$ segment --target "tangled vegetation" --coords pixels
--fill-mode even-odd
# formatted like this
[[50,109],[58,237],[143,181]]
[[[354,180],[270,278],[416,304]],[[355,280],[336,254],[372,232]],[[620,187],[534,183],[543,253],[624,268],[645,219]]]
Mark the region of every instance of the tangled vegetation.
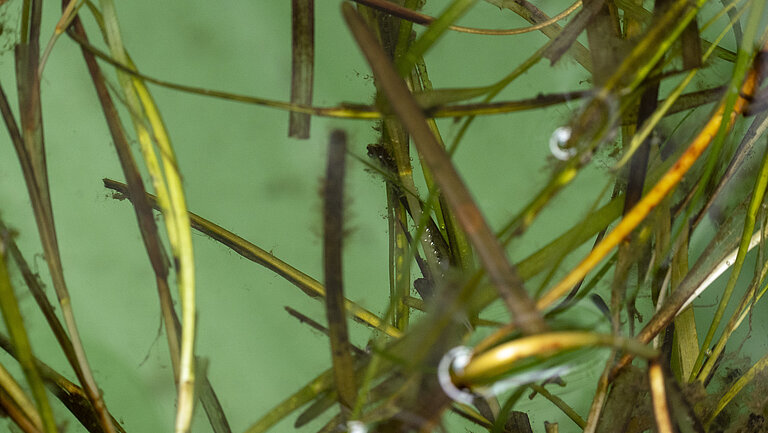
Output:
[[[0,336],[0,346],[18,361],[26,385],[0,367],[0,405],[16,429],[26,432],[62,432],[62,413],[51,408],[54,395],[88,432],[125,432],[108,398],[121,390],[101,388],[88,361],[68,283],[72,271],[64,268],[43,128],[48,118],[41,90],[49,57],[64,43],[78,47],[122,171],[102,183],[116,198],[129,200],[156,288],[175,390],[175,432],[190,432],[197,405],[215,433],[231,432],[226,400],[203,366],[217,363],[217,355],[197,356],[199,293],[196,282],[203,264],[193,253],[195,231],[271,271],[325,307],[320,317],[286,306],[288,313],[327,337],[329,368],[298,389],[254,397],[275,406],[264,414],[251,414],[247,433],[278,429],[289,416],[296,428],[357,432],[452,431],[530,432],[536,430],[602,432],[766,432],[768,352],[756,361],[741,355],[744,338],[735,333],[764,322],[756,312],[767,286],[765,190],[768,184],[768,89],[762,84],[768,70],[768,11],[765,0],[657,0],[653,2],[578,0],[551,17],[527,0],[454,0],[433,6],[421,0],[362,0],[335,2],[347,28],[333,29],[359,49],[342,56],[361,56],[372,72],[371,104],[340,101],[326,107],[315,103],[316,27],[315,0],[291,0],[290,101],[193,86],[151,74],[130,56],[121,30],[114,1],[64,0],[54,29],[43,26],[43,0],[21,0],[18,17],[2,12],[13,48],[15,81],[0,79],[0,111],[23,176],[47,269],[43,283],[17,245],[14,225],[0,221],[0,307],[8,336]],[[327,143],[322,195],[322,279],[190,210],[188,177],[154,92],[159,89],[285,111],[289,138]],[[531,194],[516,197],[503,190],[477,194],[472,178],[463,177],[459,148],[493,155],[497,148],[467,137],[483,118],[483,129],[541,113],[534,126],[550,134],[545,181],[523,186]],[[366,170],[383,191],[388,240],[387,281],[370,281],[371,290],[384,290],[388,303],[374,307],[355,299],[344,274],[348,173]],[[433,87],[429,54],[450,32],[487,40],[490,47],[510,47],[531,31],[546,35],[546,43],[523,47],[526,57],[490,85],[462,76],[461,87]],[[33,319],[19,303],[28,289],[71,369],[61,373],[37,358],[26,328]],[[587,78],[578,89],[520,87],[525,99],[502,99],[531,70],[555,75],[562,62],[574,62]],[[478,9],[521,18],[530,24],[505,30],[457,24]],[[326,118],[365,123],[375,131],[374,143],[365,143],[342,127],[320,132],[311,122]],[[490,222],[477,195],[515,204],[503,223]],[[517,155],[483,171],[491,179],[525,168],[525,158]],[[527,392],[550,403],[533,424],[519,405]],[[576,390],[568,375],[582,368],[597,372],[588,387]],[[577,107],[553,130],[550,107]],[[530,144],[521,125],[510,144],[521,156]],[[584,188],[577,179],[595,171],[608,183]],[[565,195],[589,205],[575,212],[557,204]],[[693,301],[716,290],[717,304],[694,308]],[[530,230],[548,233],[546,243],[530,243]],[[365,349],[350,335],[362,329],[369,334]],[[747,263],[755,263],[748,284],[739,279]],[[49,284],[55,289],[56,308],[42,286]],[[592,403],[575,405],[572,392]],[[558,219],[542,218],[554,208]]]

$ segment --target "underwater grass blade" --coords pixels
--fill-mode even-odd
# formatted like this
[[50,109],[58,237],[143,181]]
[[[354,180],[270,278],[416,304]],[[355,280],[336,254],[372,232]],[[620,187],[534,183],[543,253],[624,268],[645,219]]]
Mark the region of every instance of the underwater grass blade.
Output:
[[[638,125],[638,130],[633,136],[622,157],[614,166],[614,170],[616,170],[625,164],[639,147],[650,135],[654,129],[665,115],[672,114],[674,105],[678,102],[683,102],[684,95],[682,93],[688,85],[697,75],[701,68],[692,68],[672,91],[668,93],[666,99],[660,102],[658,108],[640,125]],[[726,26],[715,39],[714,42],[701,57],[702,62],[707,61],[716,50],[719,45],[717,45],[725,36],[728,32],[730,26]],[[737,18],[744,12],[745,8],[742,8],[737,14]]]
[[[0,308],[6,328],[10,334],[13,345],[16,349],[19,361],[37,406],[37,415],[42,421],[42,426],[46,433],[54,433],[58,431],[43,383],[35,364],[31,346],[19,307],[18,301],[11,283],[5,258],[5,252],[7,243],[5,239],[0,238]],[[3,238],[10,235],[6,232],[1,234]]]
[[182,326],[181,332],[179,376],[179,398],[176,429],[177,433],[187,432],[191,428],[192,414],[194,407],[195,375],[195,358],[194,351],[196,327],[195,284],[194,259],[189,220],[181,178],[172,148],[160,116],[152,99],[143,83],[135,80],[134,85],[153,130],[159,149],[170,196],[171,207],[177,232],[177,244],[174,249],[174,259],[177,264],[177,281],[181,303]]
[[540,394],[552,403],[566,415],[579,427],[583,429],[586,425],[586,421],[571,407],[567,403],[557,396],[551,393],[545,387],[531,383],[530,387],[537,393]]
[[444,149],[440,147],[426,123],[423,114],[414,101],[412,96],[361,18],[350,4],[344,3],[342,7],[344,16],[358,43],[366,56],[381,87],[395,112],[413,138],[421,156],[426,164],[431,170],[439,187],[471,241],[489,275],[512,314],[515,322],[525,333],[537,333],[547,328],[541,317],[533,308],[533,304],[523,286],[522,281],[506,258],[504,251],[495,236],[491,231],[449,159]]
[[[291,103],[310,106],[312,102],[312,95],[314,76],[314,23],[315,19],[314,12],[314,0],[292,0],[291,4],[292,16],[292,63],[291,86]],[[291,111],[289,115],[289,136],[302,139],[309,138],[311,116],[308,114]]]
[[649,376],[654,416],[656,421],[656,426],[659,433],[674,433],[675,431],[670,415],[667,400],[663,373],[661,365],[657,360],[651,360],[649,367]]
[[42,433],[42,430],[37,428],[21,411],[15,403],[3,389],[0,389],[0,406],[11,420],[16,424],[14,425],[24,433]]
[[[440,254],[434,246],[438,244],[438,238],[442,245],[442,237],[438,232],[433,233],[424,228],[427,221],[431,221],[430,213],[431,209],[430,202],[423,205],[419,198],[413,175],[413,167],[410,159],[408,141],[408,135],[403,125],[395,119],[384,119],[383,134],[385,144],[394,159],[394,167],[391,168],[395,173],[403,190],[414,191],[415,195],[406,194],[404,197],[405,201],[397,204],[397,208],[401,207],[406,211],[417,226],[417,232],[414,237],[420,242],[426,259],[425,279],[433,284],[434,276],[441,274],[441,258],[447,255]],[[409,253],[416,254],[415,244],[409,249]],[[408,237],[407,229],[403,234]],[[411,258],[405,258],[409,263]]]
[[390,281],[390,300],[394,304],[393,325],[401,330],[405,330],[410,320],[410,310],[404,300],[405,296],[410,293],[411,279],[410,245],[405,227],[407,216],[407,212],[399,199],[400,192],[398,188],[387,184],[387,200],[389,232],[389,268],[391,272]]
[[[597,89],[594,97],[570,123],[570,135],[563,147],[577,151],[576,157],[570,159],[580,159],[588,154],[601,142],[606,139],[613,126],[616,117],[612,107],[616,104],[616,98],[633,90],[644,80],[694,17],[706,0],[698,0],[694,3],[684,0],[675,0],[664,11],[614,70]],[[576,175],[574,171],[568,182]]]
[[[43,426],[41,418],[36,406],[27,396],[25,392],[12,376],[1,363],[0,366],[0,390],[7,394],[7,398],[17,406],[19,410],[18,416],[11,415],[11,418],[18,424],[23,426],[22,418],[32,425],[37,430],[43,431]],[[3,409],[9,413],[8,405],[2,404]]]
[[323,258],[326,294],[325,298],[326,314],[328,322],[332,363],[336,387],[343,414],[352,409],[357,394],[354,373],[354,365],[351,355],[351,348],[348,334],[344,304],[342,261],[343,214],[345,162],[347,142],[346,133],[340,130],[336,130],[331,133],[324,191],[324,224]]
[[[432,204],[433,196],[437,196],[438,202],[435,211],[440,226],[439,230],[445,235],[452,262],[456,268],[469,272],[475,268],[474,257],[471,244],[467,236],[450,207],[443,196],[438,194],[429,168],[422,164],[422,171],[429,190],[429,196],[428,201]],[[427,65],[422,57],[417,63],[415,75],[418,79],[419,87],[424,91],[432,93],[434,89],[428,73]],[[427,122],[440,146],[446,147],[435,119],[428,119]]]
[[[35,363],[46,386],[70,411],[87,430],[92,433],[103,433],[105,429],[101,427],[99,414],[95,412],[83,389],[72,383],[36,359]],[[74,364],[75,356],[71,341],[55,313],[36,277],[32,272],[13,239],[8,239],[7,247],[21,273],[28,287],[69,361]],[[0,335],[0,346],[12,356],[18,358],[17,352],[6,337]],[[117,432],[123,432],[122,427],[109,415]],[[0,232],[6,232],[7,228],[0,219]],[[216,433],[224,432],[221,430],[215,430]]]
[[[627,182],[623,212],[623,216],[634,207],[640,199],[644,189],[650,154],[651,142],[646,139],[641,144],[637,153],[633,155],[630,165]],[[642,124],[656,109],[659,90],[659,82],[648,85],[639,101],[637,112],[637,125]],[[634,135],[635,125],[633,125],[631,135]]]
[[[699,347],[694,311],[691,307],[680,312],[676,318],[674,324],[673,359],[671,363],[677,379],[682,380],[690,376],[693,370]],[[678,288],[689,270],[688,259],[689,253],[688,230],[683,229],[680,240],[680,246],[672,259],[671,287]]]
[[652,27],[646,31],[642,38],[627,55],[600,91],[609,93],[618,90],[622,87],[633,89],[647,76],[658,61],[667,51],[694,18],[706,0],[698,0],[691,2],[684,0],[674,0],[664,10]]
[[323,392],[329,389],[333,384],[333,371],[328,369],[313,379],[300,389],[288,397],[264,415],[247,429],[244,433],[262,433],[267,431],[273,426],[299,408],[308,403]]

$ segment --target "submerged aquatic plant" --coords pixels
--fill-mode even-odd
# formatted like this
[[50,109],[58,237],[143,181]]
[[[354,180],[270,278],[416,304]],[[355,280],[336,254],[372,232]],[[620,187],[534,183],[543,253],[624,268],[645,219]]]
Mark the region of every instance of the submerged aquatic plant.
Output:
[[[89,364],[64,270],[44,130],[41,85],[48,61],[64,43],[79,49],[125,180],[103,179],[103,186],[131,203],[157,290],[175,391],[175,432],[191,432],[198,400],[214,433],[231,432],[234,418],[250,433],[271,430],[296,412],[294,427],[327,431],[452,431],[459,415],[468,428],[498,432],[532,432],[529,414],[544,422],[545,431],[751,431],[766,418],[759,404],[768,356],[731,368],[742,346],[730,344],[738,328],[755,326],[768,272],[765,255],[765,191],[768,186],[768,89],[762,84],[768,70],[768,38],[765,0],[713,3],[698,1],[577,1],[550,17],[529,1],[455,0],[437,7],[419,0],[332,2],[345,25],[331,30],[354,45],[372,74],[374,102],[317,106],[318,19],[314,0],[291,0],[290,102],[195,86],[149,73],[130,53],[118,15],[113,1],[65,1],[46,46],[41,0],[21,0],[19,33],[14,43],[15,77],[0,80],[0,112],[18,159],[59,309],[54,308],[16,243],[13,225],[0,221],[0,307],[9,336],[0,336],[0,346],[19,362],[28,388],[0,367],[0,405],[18,430],[58,432],[65,415],[52,409],[50,395],[56,396],[88,432],[125,432],[108,396],[121,390],[100,388]],[[285,111],[288,137],[329,143],[322,192],[322,279],[188,209],[193,180],[172,141],[156,91],[198,95]],[[328,337],[329,368],[297,390],[281,388],[282,395],[251,393],[275,407],[262,415],[232,413],[206,365],[216,365],[219,352],[198,357],[199,336],[210,325],[196,323],[202,309],[196,284],[206,261],[193,254],[193,230],[273,272],[326,307],[319,316],[288,306],[287,313]],[[477,177],[462,176],[465,149],[494,156],[501,147],[470,142],[474,128],[493,128],[523,116],[538,116],[535,127],[552,135],[539,147],[551,152],[543,182],[530,182],[519,195],[476,193]],[[377,207],[386,208],[388,281],[366,281],[372,291],[384,287],[387,303],[373,307],[347,279],[345,179],[365,169],[386,192]],[[461,76],[461,87],[433,87],[430,53],[465,37],[486,38],[489,47],[509,47],[532,31],[546,35],[546,42],[523,47],[526,58],[489,85]],[[21,290],[12,279],[18,269],[77,380],[74,384],[37,356],[26,330],[35,318],[20,307]],[[511,92],[530,70],[553,75],[571,58],[587,80],[565,91],[548,79],[538,88]],[[519,125],[511,161],[501,157],[481,174],[500,184],[507,171],[527,169],[522,147],[534,147]],[[530,22],[528,26],[503,29],[457,24],[492,6]],[[316,127],[323,117],[371,124],[376,135],[363,154],[360,137],[335,124],[329,135]],[[482,210],[492,200],[515,203],[502,224]],[[522,412],[521,396],[529,390],[553,405]],[[692,302],[706,291],[719,291],[717,307],[693,309]],[[546,107],[579,106],[557,125]],[[756,266],[750,283],[738,284],[750,250]],[[243,371],[261,376],[271,368],[236,359]],[[558,201],[573,197],[589,206],[574,211]],[[573,382],[571,372],[588,370],[595,377]],[[361,332],[369,333],[365,351],[355,344]],[[725,286],[709,289],[723,273],[729,274]],[[735,52],[722,42],[731,33],[737,42]],[[17,107],[5,92],[17,88]],[[214,148],[209,162],[225,158]]]

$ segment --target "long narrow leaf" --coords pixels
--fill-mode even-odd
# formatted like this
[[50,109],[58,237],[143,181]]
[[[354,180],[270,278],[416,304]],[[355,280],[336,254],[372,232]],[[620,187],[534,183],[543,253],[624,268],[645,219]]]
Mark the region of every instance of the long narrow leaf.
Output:
[[[191,427],[194,404],[195,376],[195,358],[194,354],[196,326],[194,257],[185,196],[178,166],[172,146],[161,116],[144,82],[121,71],[118,72],[123,92],[129,106],[144,157],[161,205],[174,258],[177,265],[177,283],[181,302],[182,322],[178,386],[178,399],[175,429],[176,433],[187,433]],[[122,42],[113,0],[101,0],[107,42],[114,57],[123,64],[130,64]],[[150,136],[155,139],[162,166],[161,171]]]
[[357,397],[354,373],[354,365],[351,354],[344,303],[342,263],[343,212],[345,163],[347,140],[345,132],[336,130],[331,133],[324,191],[324,228],[323,257],[326,293],[325,302],[329,331],[331,355],[336,387],[343,414],[351,410]]
[[[312,102],[312,96],[314,76],[314,54],[315,50],[314,43],[314,0],[292,0],[291,4],[292,14],[292,63],[291,86],[291,103],[310,106]],[[311,118],[309,114],[292,111],[289,116],[289,136],[304,139],[309,137]]]
[[[11,283],[5,259],[6,241],[0,238],[0,308],[6,328],[10,334],[13,345],[16,349],[21,366],[37,405],[37,417],[42,420],[42,425],[46,433],[54,433],[58,431],[42,380],[34,362],[34,356],[19,307],[18,301]],[[1,236],[9,236],[7,232]]]

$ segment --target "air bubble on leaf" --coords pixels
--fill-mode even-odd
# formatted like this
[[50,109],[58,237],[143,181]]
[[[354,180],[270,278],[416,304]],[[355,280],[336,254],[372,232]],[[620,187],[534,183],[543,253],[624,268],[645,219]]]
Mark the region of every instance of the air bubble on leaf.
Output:
[[455,372],[461,372],[468,363],[472,354],[472,350],[465,346],[458,346],[448,351],[443,357],[439,363],[437,373],[438,381],[446,395],[455,401],[463,404],[472,405],[474,401],[474,395],[462,389],[457,388],[451,377],[451,369]]
[[571,127],[558,127],[553,133],[549,141],[549,147],[552,154],[557,159],[565,161],[571,158],[576,152],[576,150],[572,148],[565,148],[564,146],[571,137]]

